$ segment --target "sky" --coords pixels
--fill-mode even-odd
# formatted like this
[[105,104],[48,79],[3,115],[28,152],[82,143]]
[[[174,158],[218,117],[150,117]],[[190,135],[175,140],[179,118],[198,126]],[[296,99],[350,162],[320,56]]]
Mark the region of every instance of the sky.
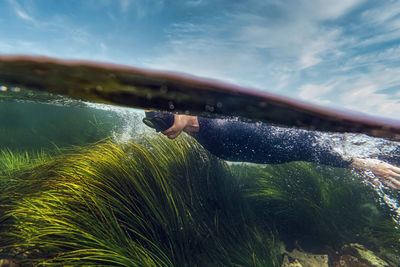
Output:
[[303,101],[340,109],[348,109],[399,120],[400,108],[400,1],[382,0],[222,0],[6,0],[0,0],[0,54],[30,54],[72,59],[81,59],[117,63],[149,69],[173,71],[219,80],[254,89],[266,91]]

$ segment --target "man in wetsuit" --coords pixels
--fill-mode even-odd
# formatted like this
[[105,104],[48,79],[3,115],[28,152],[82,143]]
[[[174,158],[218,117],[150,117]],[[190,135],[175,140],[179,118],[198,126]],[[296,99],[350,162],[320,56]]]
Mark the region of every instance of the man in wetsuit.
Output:
[[345,167],[354,168],[361,171],[370,171],[386,185],[396,190],[400,190],[400,168],[376,159],[371,159],[353,158],[345,159],[338,153],[329,146],[318,140],[320,136],[311,131],[276,127],[263,124],[248,123],[230,119],[213,119],[194,116],[182,115],[175,114],[173,120],[173,125],[162,133],[171,139],[176,138],[183,131],[191,135],[206,149],[213,154],[223,159],[231,161],[239,161],[256,163],[275,164],[293,161],[307,161],[337,167]]

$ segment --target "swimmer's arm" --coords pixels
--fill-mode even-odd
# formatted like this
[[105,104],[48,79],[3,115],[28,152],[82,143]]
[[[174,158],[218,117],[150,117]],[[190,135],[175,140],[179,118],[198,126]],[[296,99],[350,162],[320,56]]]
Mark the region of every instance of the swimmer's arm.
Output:
[[391,188],[396,190],[400,190],[400,168],[394,166],[388,163],[381,161],[377,159],[371,159],[369,158],[365,159],[359,158],[354,158],[349,166],[350,167],[356,169],[360,171],[370,171],[385,185]]
[[[360,171],[371,171],[383,184],[396,190],[400,190],[400,168],[394,166],[388,163],[375,159],[370,159],[354,158],[349,165],[345,163],[346,167],[353,168]],[[182,131],[189,132],[199,132],[200,127],[198,118],[197,116],[181,115],[174,114],[174,123],[172,127],[163,132],[168,138],[173,139],[179,136]]]

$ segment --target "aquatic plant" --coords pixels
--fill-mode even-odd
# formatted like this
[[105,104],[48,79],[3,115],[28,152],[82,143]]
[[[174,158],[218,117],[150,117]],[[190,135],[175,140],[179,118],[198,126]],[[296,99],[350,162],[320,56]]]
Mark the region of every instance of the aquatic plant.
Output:
[[317,166],[307,163],[294,163],[278,165],[228,165],[210,154],[191,138],[183,136],[174,141],[156,136],[121,145],[108,140],[88,146],[67,151],[54,157],[39,156],[37,162],[28,154],[17,154],[4,150],[0,159],[0,164],[6,167],[9,182],[2,185],[0,197],[0,257],[13,257],[22,264],[72,265],[161,266],[279,266],[281,259],[281,239],[289,250],[296,246],[306,250],[320,251],[328,246],[339,252],[343,244],[350,242],[359,242],[395,264],[399,262],[400,234],[386,210],[377,204],[375,193],[360,182],[358,177],[346,170]]
[[393,255],[399,254],[400,248],[400,232],[387,211],[377,203],[377,196],[373,190],[361,183],[360,178],[348,170],[314,165],[309,163],[299,162],[287,163],[289,164],[258,166],[233,166],[234,172],[238,173],[247,193],[250,204],[263,222],[267,225],[272,225],[277,228],[281,239],[291,247],[299,246],[303,249],[316,250],[322,250],[326,245],[339,250],[343,244],[353,242],[360,242],[379,252],[384,258],[396,261]]
[[3,257],[10,254],[24,264],[69,265],[80,265],[85,264],[127,266],[279,266],[279,243],[269,229],[258,225],[253,220],[254,216],[226,164],[206,152],[195,141],[185,138],[173,141],[158,137],[124,145],[118,145],[110,141],[79,149],[72,153],[59,156],[22,173],[18,172],[12,183],[5,188],[0,196],[7,196],[7,201],[1,203],[4,211],[2,218],[1,246]]
[[0,150],[0,175],[8,175],[17,171],[25,168],[33,164],[39,164],[46,161],[51,157],[49,152],[42,151],[35,151],[29,152],[25,151],[23,152],[13,151],[7,148]]

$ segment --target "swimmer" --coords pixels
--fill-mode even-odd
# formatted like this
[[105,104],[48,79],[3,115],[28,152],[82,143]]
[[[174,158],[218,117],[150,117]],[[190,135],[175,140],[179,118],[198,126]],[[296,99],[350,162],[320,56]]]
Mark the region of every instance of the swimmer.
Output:
[[146,111],[145,125],[155,128],[171,139],[178,137],[183,131],[192,136],[207,150],[218,157],[230,161],[235,161],[268,164],[276,164],[294,161],[305,161],[337,167],[353,168],[360,171],[371,171],[384,185],[400,191],[400,168],[379,160],[370,158],[358,158],[346,159],[330,147],[318,141],[319,135],[314,132],[305,130],[285,128],[256,123],[248,123],[233,119],[216,119],[193,116],[152,112]]

